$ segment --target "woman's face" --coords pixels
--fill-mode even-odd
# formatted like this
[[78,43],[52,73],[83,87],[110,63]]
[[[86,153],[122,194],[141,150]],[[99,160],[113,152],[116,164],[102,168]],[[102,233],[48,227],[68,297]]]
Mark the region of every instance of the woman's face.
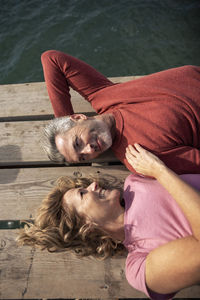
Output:
[[75,188],[70,190],[66,192],[63,198],[63,206],[65,209],[65,206],[75,209],[79,215],[86,217],[86,220],[94,222],[101,226],[105,224],[113,221],[119,217],[124,211],[120,204],[120,191],[116,189],[109,190],[100,188],[95,181],[86,188]]

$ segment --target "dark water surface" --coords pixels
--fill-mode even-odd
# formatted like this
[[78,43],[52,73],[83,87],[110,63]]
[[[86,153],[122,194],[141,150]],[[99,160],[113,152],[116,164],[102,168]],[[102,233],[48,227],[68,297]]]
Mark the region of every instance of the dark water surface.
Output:
[[0,84],[43,81],[43,76],[40,61],[40,54],[47,49],[57,49],[68,53],[86,61],[108,76],[142,75],[168,68],[188,64],[200,65],[200,0],[194,0],[43,0],[0,0]]

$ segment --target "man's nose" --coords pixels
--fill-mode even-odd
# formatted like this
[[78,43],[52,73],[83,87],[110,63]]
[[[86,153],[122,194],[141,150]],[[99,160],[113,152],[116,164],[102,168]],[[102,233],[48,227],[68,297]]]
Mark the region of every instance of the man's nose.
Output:
[[87,188],[88,191],[93,191],[93,192],[97,190],[99,187],[98,183],[94,181],[94,182],[91,183]]
[[83,151],[82,149],[81,153],[86,154],[91,154],[95,152],[94,146],[93,148],[92,145],[88,144],[83,148]]

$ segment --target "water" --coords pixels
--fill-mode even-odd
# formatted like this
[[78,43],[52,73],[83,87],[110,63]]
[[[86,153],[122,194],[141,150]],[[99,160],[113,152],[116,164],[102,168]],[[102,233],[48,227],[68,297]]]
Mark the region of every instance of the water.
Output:
[[118,76],[147,74],[168,68],[188,64],[200,65],[200,0],[194,0],[43,0],[0,0],[0,84],[43,81],[43,75],[40,60],[41,53],[48,49],[55,49],[63,51],[82,59],[92,65],[107,76]]

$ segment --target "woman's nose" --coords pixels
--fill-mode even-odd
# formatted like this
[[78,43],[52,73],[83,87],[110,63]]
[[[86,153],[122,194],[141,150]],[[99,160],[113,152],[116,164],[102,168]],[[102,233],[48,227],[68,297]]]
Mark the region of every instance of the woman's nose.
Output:
[[87,190],[90,191],[96,191],[97,190],[99,186],[97,182],[93,181],[95,182],[93,182],[88,186]]

